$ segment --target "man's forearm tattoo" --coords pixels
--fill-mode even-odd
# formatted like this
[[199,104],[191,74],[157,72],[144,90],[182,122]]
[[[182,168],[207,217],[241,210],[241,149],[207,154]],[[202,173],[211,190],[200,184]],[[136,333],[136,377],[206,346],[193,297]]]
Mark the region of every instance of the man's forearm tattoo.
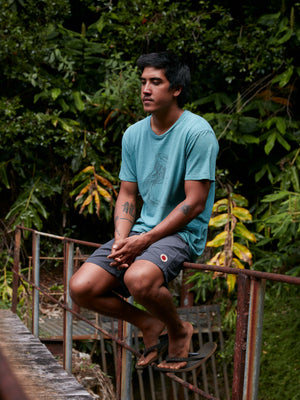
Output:
[[120,234],[119,230],[117,226],[117,221],[120,220],[125,220],[133,224],[135,219],[135,206],[133,203],[129,204],[129,202],[124,202],[126,203],[122,204],[122,212],[129,215],[128,216],[127,218],[126,214],[124,217],[122,213],[121,215],[123,216],[117,215],[116,215],[114,219],[115,223],[115,229],[116,233],[120,236]]
[[124,213],[128,214],[132,217],[134,218],[135,216],[135,205],[133,203],[129,204],[129,202],[124,202],[126,203],[122,204],[123,210]]
[[183,213],[183,214],[187,216],[188,215],[191,208],[191,206],[187,205],[182,205],[180,209]]

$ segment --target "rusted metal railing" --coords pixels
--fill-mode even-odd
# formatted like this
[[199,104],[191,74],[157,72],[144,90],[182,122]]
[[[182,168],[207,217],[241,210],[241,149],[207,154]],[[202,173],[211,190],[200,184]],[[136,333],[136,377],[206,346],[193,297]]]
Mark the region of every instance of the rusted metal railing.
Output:
[[259,370],[261,347],[265,283],[268,280],[291,284],[300,285],[300,278],[279,274],[262,272],[253,270],[239,269],[228,267],[221,267],[201,264],[185,263],[183,268],[190,269],[208,271],[215,271],[228,274],[234,274],[238,276],[238,297],[237,316],[236,333],[234,357],[234,365],[232,395],[232,400],[256,400],[258,396]]
[[[63,344],[63,366],[71,374],[72,362],[72,317],[75,316],[93,327],[103,334],[110,338],[118,344],[117,376],[116,380],[117,394],[117,399],[130,400],[130,390],[128,384],[130,378],[131,358],[124,362],[124,355],[122,358],[122,348],[139,357],[138,352],[131,347],[131,343],[124,339],[124,329],[130,329],[129,323],[124,325],[120,320],[117,338],[105,330],[100,326],[93,323],[72,309],[72,301],[69,295],[69,281],[73,271],[74,243],[92,247],[99,247],[100,244],[73,239],[36,231],[32,229],[17,227],[15,234],[13,281],[12,311],[16,313],[17,305],[17,291],[20,278],[29,283],[33,288],[33,334],[38,337],[39,333],[39,293],[41,292],[50,299],[62,307],[64,315]],[[300,285],[300,278],[251,270],[246,270],[191,263],[184,263],[184,270],[193,271],[191,270],[214,271],[229,274],[234,274],[238,276],[238,298],[235,347],[234,354],[234,371],[232,389],[232,400],[257,400],[258,387],[263,315],[265,283],[268,280]],[[40,236],[58,239],[64,242],[64,303],[60,302],[40,287],[39,265],[40,255]],[[32,245],[33,282],[28,279],[20,273],[20,260],[21,230],[32,231]],[[175,375],[167,372],[167,376],[184,387],[200,395],[205,399],[218,400],[215,396],[206,393]],[[185,290],[186,298],[182,303],[189,305],[188,294]]]

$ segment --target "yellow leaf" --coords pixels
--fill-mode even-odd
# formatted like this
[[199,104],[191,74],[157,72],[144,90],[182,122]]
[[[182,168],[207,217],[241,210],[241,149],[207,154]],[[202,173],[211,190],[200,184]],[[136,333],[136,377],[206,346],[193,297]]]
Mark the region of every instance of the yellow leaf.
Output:
[[91,182],[83,188],[80,192],[78,196],[77,196],[75,200],[76,200],[81,197],[86,193],[87,193],[87,192],[90,188],[93,183],[94,182]]
[[228,289],[228,293],[232,292],[232,289],[233,291],[235,286],[236,280],[236,276],[233,274],[228,274],[226,281],[227,280]]
[[224,226],[228,221],[228,214],[222,214],[220,215],[219,215],[210,219],[209,224],[209,226],[217,227]]
[[245,246],[239,243],[234,242],[236,243],[233,244],[233,251],[240,260],[247,262],[250,266],[252,263],[252,254],[249,249]]
[[208,264],[211,265],[217,265],[219,266],[224,265],[225,258],[225,254],[222,250],[222,252],[218,252],[215,256],[208,261]]
[[244,208],[240,207],[233,207],[232,214],[238,218],[243,221],[244,220],[252,220],[252,216],[248,210]]
[[91,203],[93,196],[92,198],[92,194],[90,194],[90,196],[89,194],[83,203],[80,209],[79,213],[82,213],[85,207]]
[[244,265],[236,258],[233,258],[232,265],[233,263],[233,266],[239,269],[244,269]]
[[100,195],[106,199],[109,200],[111,200],[111,196],[109,192],[103,188],[101,186],[97,185],[97,189]]
[[[220,209],[221,206],[226,206],[225,210],[226,208],[227,210],[228,203],[228,199],[224,198],[225,199],[221,199],[214,203],[213,208],[213,212],[217,212],[221,210]],[[222,211],[224,211],[224,208],[222,207]]]
[[235,233],[243,237],[248,240],[253,241],[251,242],[256,242],[256,238],[254,234],[249,231],[245,226],[245,225],[240,222],[239,221],[236,225],[235,229]]
[[212,240],[206,243],[208,244],[205,244],[209,247],[218,247],[224,245],[225,241],[226,241],[228,234],[228,232],[226,231],[224,231],[219,234]]
[[112,184],[105,178],[98,174],[95,174],[96,179],[100,181],[100,183],[107,187],[111,188],[112,186]]
[[91,170],[94,171],[94,166],[88,166],[82,170],[81,173],[83,173],[91,171]]
[[100,199],[99,194],[97,190],[95,190],[94,189],[93,194],[95,200],[96,208],[96,213],[99,218],[100,212]]

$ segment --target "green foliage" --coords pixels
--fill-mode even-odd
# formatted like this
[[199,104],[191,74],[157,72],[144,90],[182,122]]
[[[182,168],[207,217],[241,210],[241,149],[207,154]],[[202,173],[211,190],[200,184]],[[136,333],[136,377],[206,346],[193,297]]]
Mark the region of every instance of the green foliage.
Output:
[[[8,214],[30,226],[52,230],[61,225],[66,229],[77,225],[70,194],[74,189],[71,180],[88,165],[102,165],[111,175],[115,185],[120,165],[120,148],[122,135],[127,126],[143,117],[139,96],[139,72],[135,66],[136,58],[144,52],[168,49],[176,51],[189,63],[192,74],[191,98],[187,108],[207,118],[212,124],[220,143],[219,166],[230,173],[232,182],[239,182],[240,192],[248,199],[263,245],[256,250],[252,248],[255,262],[265,253],[279,251],[281,260],[286,242],[291,253],[294,238],[293,223],[285,224],[285,243],[276,235],[276,225],[281,224],[274,216],[279,209],[283,219],[289,208],[274,201],[266,203],[260,200],[281,190],[297,194],[297,173],[299,169],[299,118],[296,89],[300,71],[296,63],[299,44],[299,5],[279,2],[256,5],[246,1],[238,13],[235,7],[221,1],[177,2],[167,0],[119,1],[115,2],[81,0],[48,2],[44,0],[23,2],[12,0],[2,4],[0,20],[1,91],[0,104],[0,188],[7,200],[3,217]],[[31,193],[34,183],[38,182],[37,191],[44,182],[56,189]],[[242,236],[246,233],[244,222],[239,220],[234,231]],[[97,215],[98,209],[96,205],[91,211]],[[89,214],[88,220],[93,224],[93,215]]]
[[48,217],[47,211],[42,203],[37,196],[35,192],[39,192],[36,188],[38,181],[30,188],[26,188],[28,189],[20,194],[20,195],[12,206],[9,212],[5,218],[9,219],[16,216],[13,226],[13,230],[18,225],[22,225],[28,228],[34,226],[41,231],[42,226],[42,222],[41,217],[45,219]]
[[[12,273],[13,266],[13,259],[7,249],[0,251],[0,301],[0,308],[10,308],[12,299],[12,294],[13,272]],[[26,291],[28,288],[28,284],[24,282],[18,288],[18,309],[22,308],[26,300]],[[29,270],[25,268],[22,271],[22,273],[25,273]]]
[[1,265],[0,288],[0,300],[3,305],[4,305],[6,309],[10,303],[12,295],[12,275],[11,268],[13,264],[13,258],[9,255],[7,250],[0,252],[1,261]]
[[[209,241],[219,247],[208,247],[207,261],[212,258],[214,248],[220,253],[215,262],[234,260],[244,266],[253,260],[253,269],[299,275],[299,106],[299,73],[298,59],[300,35],[299,3],[285,1],[259,2],[245,1],[240,5],[222,1],[119,0],[113,1],[68,0],[34,1],[9,0],[1,3],[0,28],[1,85],[0,106],[0,159],[1,221],[7,220],[12,228],[19,223],[57,233],[64,230],[71,236],[80,220],[79,212],[87,213],[85,223],[87,230],[94,233],[99,224],[97,214],[110,219],[112,200],[106,201],[98,190],[101,207],[94,194],[89,204],[83,205],[88,196],[94,193],[98,180],[94,173],[113,183],[110,195],[117,189],[122,134],[127,127],[144,116],[139,99],[139,72],[134,65],[141,53],[168,49],[173,50],[189,63],[192,75],[190,103],[185,107],[207,119],[214,128],[220,144],[217,199],[221,203],[209,229]],[[223,300],[222,305],[228,330],[235,324],[235,291],[228,292],[227,282],[210,274],[199,273],[194,280],[197,301]],[[11,277],[9,268],[0,273],[5,305],[9,300],[8,284]],[[232,192],[241,194],[236,205],[231,207],[228,197],[228,176],[236,184]],[[254,247],[253,234],[248,228],[250,214],[253,218],[252,228],[258,241]],[[284,285],[276,285],[277,293],[286,291]],[[11,250],[8,245],[3,257],[11,257]],[[49,242],[45,248],[47,252],[54,250]],[[264,393],[262,398],[276,398]],[[97,171],[95,166],[103,166],[104,170]],[[83,173],[87,166],[92,168]]]
[[262,344],[262,351],[258,398],[262,400],[280,400],[284,398],[297,400],[299,397],[299,362],[300,346],[298,338],[299,326],[299,291],[297,296],[292,294],[280,298],[273,295],[266,299],[264,318],[264,326]]

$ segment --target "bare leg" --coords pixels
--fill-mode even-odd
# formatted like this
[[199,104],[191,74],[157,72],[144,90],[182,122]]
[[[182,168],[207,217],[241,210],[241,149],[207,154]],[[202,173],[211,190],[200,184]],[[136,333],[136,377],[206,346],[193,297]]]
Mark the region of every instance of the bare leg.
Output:
[[[156,344],[159,336],[165,327],[163,322],[156,317],[146,312],[135,307],[111,291],[119,287],[119,280],[102,268],[92,263],[85,263],[73,276],[70,281],[70,292],[71,296],[76,303],[81,306],[111,317],[125,320],[139,328],[143,334],[145,347],[149,347]],[[139,362],[146,363],[154,356],[151,352],[144,360],[143,356]]]
[[[164,286],[164,280],[162,271],[154,264],[148,261],[139,260],[134,262],[126,272],[124,279],[126,285],[136,301],[143,305],[152,315],[161,321],[167,328],[169,339],[169,357],[187,357],[193,332],[193,326],[188,322],[183,322],[180,318],[173,302],[172,296],[168,289]],[[168,363],[167,367],[177,369],[185,366],[187,362],[179,363]],[[148,332],[144,332],[144,340],[147,338]],[[164,366],[166,364],[161,362],[160,366]]]

